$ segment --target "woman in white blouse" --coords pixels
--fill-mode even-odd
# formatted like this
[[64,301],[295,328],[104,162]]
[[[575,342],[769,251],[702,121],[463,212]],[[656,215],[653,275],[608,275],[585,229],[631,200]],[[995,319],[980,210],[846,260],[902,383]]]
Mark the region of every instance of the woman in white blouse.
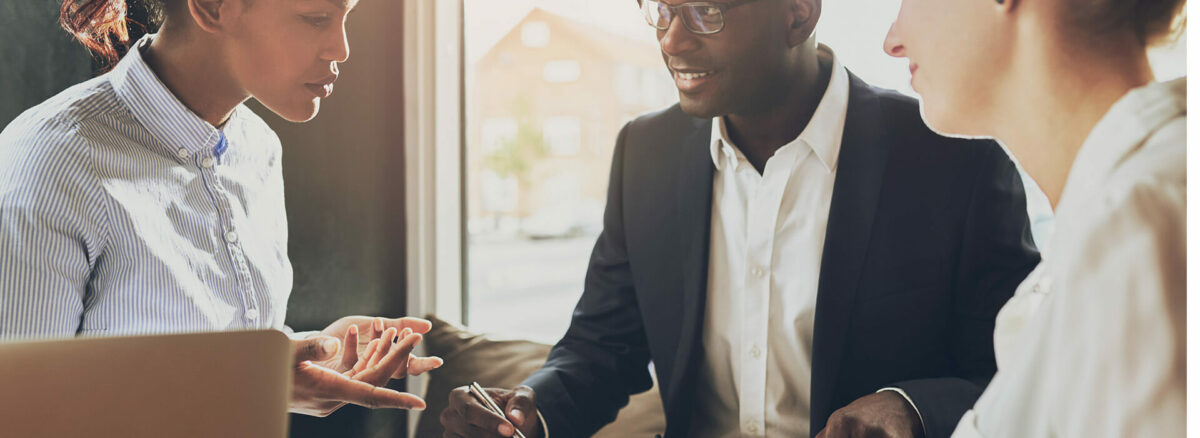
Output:
[[921,96],[925,120],[935,129],[950,134],[994,137],[1003,141],[1047,195],[1055,209],[1056,233],[1043,252],[1044,262],[1029,276],[998,316],[995,337],[998,372],[973,409],[960,421],[955,437],[1179,437],[1185,433],[1186,79],[1155,83],[1146,54],[1147,47],[1176,37],[1185,0],[905,0],[884,45],[890,55],[909,58],[913,87]]

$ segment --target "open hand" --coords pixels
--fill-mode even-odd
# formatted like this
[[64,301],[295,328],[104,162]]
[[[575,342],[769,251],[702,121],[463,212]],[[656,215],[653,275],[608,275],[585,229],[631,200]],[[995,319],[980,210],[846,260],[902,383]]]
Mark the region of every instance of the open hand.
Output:
[[[381,387],[393,378],[419,374],[438,367],[443,363],[439,357],[421,358],[411,355],[412,350],[422,339],[421,333],[429,331],[429,322],[415,318],[386,319],[363,317],[347,317],[339,320],[317,336],[294,342],[296,366],[294,376],[291,411],[316,416],[326,416],[348,403],[374,408],[424,409],[425,403],[418,396]],[[342,333],[342,343],[330,333]],[[369,336],[359,336],[364,326]]]

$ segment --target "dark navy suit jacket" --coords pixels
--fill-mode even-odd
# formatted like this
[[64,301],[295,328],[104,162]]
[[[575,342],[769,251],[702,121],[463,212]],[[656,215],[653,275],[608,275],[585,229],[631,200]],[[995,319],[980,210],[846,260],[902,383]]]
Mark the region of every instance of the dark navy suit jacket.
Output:
[[[1032,242],[1023,188],[1014,164],[993,141],[953,139],[934,134],[922,121],[915,99],[869,86],[851,74],[849,102],[818,283],[811,379],[811,434],[821,431],[832,411],[888,385],[903,388],[917,406],[930,437],[948,436],[996,371],[992,339],[995,314],[1040,259]],[[615,147],[602,233],[593,250],[583,292],[566,335],[555,345],[545,365],[525,382],[536,390],[538,406],[554,438],[589,436],[613,419],[631,395],[651,388],[648,363],[654,363],[666,416],[668,437],[687,437],[694,403],[693,384],[704,355],[700,343],[706,302],[712,189],[714,168],[709,150],[712,120],[691,118],[676,106],[633,120],[622,129]]]

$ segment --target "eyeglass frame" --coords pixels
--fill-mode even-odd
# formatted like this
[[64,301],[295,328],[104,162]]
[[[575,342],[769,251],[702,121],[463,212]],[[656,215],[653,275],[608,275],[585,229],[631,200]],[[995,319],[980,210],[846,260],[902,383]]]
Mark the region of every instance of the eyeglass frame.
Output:
[[[697,35],[712,35],[723,31],[726,25],[725,18],[726,11],[742,5],[757,1],[759,0],[736,0],[725,3],[720,3],[708,1],[693,1],[681,3],[677,5],[664,4],[663,0],[638,0],[639,6],[648,25],[658,30],[663,31],[668,30],[672,21],[681,15],[677,12],[682,8],[690,6],[715,7],[720,11],[721,17],[721,24],[719,28],[710,32],[703,32],[693,29],[686,19],[681,18],[685,28],[690,32]],[[652,1],[666,7],[670,14],[670,18],[667,23],[666,27],[661,28],[654,23],[650,22],[649,12],[646,5],[647,1]]]

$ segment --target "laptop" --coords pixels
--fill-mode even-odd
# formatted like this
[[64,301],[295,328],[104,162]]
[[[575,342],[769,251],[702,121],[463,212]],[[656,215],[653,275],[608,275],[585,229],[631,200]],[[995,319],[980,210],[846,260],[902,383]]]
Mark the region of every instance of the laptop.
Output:
[[0,436],[21,437],[286,437],[288,421],[287,410],[292,378],[292,352],[287,336],[277,331],[229,332],[0,343]]

